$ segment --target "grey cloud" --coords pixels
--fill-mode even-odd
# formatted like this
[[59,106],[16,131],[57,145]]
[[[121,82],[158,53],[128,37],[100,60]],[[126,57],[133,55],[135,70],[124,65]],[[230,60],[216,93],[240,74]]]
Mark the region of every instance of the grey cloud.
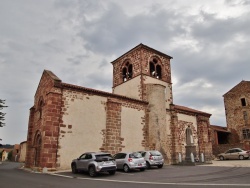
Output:
[[234,38],[237,37],[237,34],[247,38],[248,34],[250,31],[250,21],[249,14],[247,14],[239,18],[230,18],[224,19],[220,18],[216,18],[216,14],[212,14],[201,11],[200,15],[203,19],[203,21],[201,22],[194,22],[191,28],[191,35],[195,36],[195,40],[196,38],[200,43],[200,45],[207,45],[207,43],[211,43],[212,42],[216,43],[229,42]]
[[180,19],[180,15],[175,15],[172,11],[168,10],[160,10],[152,14],[141,14],[134,16],[128,17],[119,6],[114,4],[110,4],[106,12],[94,21],[89,22],[85,21],[85,26],[80,34],[81,37],[85,39],[85,47],[92,51],[96,53],[113,54],[114,52],[119,53],[126,51],[124,49],[130,48],[135,45],[142,43],[148,44],[153,43],[157,41],[170,41],[172,37],[186,32],[182,25],[178,24]]
[[248,5],[250,5],[250,0],[225,0],[225,3],[231,6]]

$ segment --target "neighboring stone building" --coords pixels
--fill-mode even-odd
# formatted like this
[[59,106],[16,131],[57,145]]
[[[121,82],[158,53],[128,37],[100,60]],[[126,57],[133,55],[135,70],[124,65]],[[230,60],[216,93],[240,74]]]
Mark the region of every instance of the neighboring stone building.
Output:
[[188,127],[192,128],[193,143],[196,147],[196,155],[205,154],[206,160],[210,160],[212,152],[212,146],[210,138],[210,126],[209,119],[211,114],[192,109],[182,106],[173,104],[171,73],[170,61],[172,57],[142,44],[140,44],[112,62],[113,68],[113,93],[106,92],[65,83],[50,71],[46,69],[43,73],[34,98],[34,105],[30,110],[27,141],[26,167],[42,167],[62,169],[70,168],[70,164],[72,159],[87,151],[106,151],[114,154],[121,151],[132,151],[153,149],[157,149],[163,153],[166,163],[170,164],[174,164],[178,163],[178,157],[180,152],[185,159],[185,149],[186,143],[185,132]]
[[8,160],[8,153],[6,149],[2,149],[4,150],[0,150],[1,154],[1,161],[5,161]]
[[26,152],[27,145],[27,141],[23,141],[25,142],[21,142],[20,145],[20,151],[19,162],[25,162]]
[[3,148],[1,149],[0,150],[1,156],[0,161],[7,161],[8,159],[9,154],[14,150],[11,148]]
[[243,143],[245,147],[245,149],[250,149],[250,95],[250,81],[245,81],[243,80],[225,94],[223,95],[224,99],[225,111],[226,115],[227,127],[231,134],[229,139],[231,143]]
[[13,149],[12,152],[12,156],[11,161],[19,161],[20,153],[20,144],[15,144]]
[[244,148],[242,149],[250,150],[250,116],[249,118],[250,112],[250,82],[243,80],[229,91],[223,95],[224,99],[224,102],[227,126],[223,127],[211,125],[212,135],[211,139],[213,140],[213,154],[217,155],[217,154],[225,151],[230,148],[237,147]]

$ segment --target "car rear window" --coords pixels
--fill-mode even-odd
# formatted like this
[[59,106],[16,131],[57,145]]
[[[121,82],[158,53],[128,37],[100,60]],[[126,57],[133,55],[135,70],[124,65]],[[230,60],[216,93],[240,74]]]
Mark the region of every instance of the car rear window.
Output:
[[96,160],[101,161],[105,161],[114,160],[112,156],[110,155],[112,154],[98,154],[100,155],[95,155],[96,159]]
[[142,157],[141,153],[137,152],[135,152],[130,154],[129,153],[129,158],[141,158]]
[[152,151],[149,153],[153,156],[161,156],[161,153],[158,151]]

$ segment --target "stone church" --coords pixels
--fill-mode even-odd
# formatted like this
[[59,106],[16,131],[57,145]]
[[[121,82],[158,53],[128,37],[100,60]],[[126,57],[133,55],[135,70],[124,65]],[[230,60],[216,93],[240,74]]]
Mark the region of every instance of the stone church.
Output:
[[173,99],[171,75],[171,66],[170,61],[172,57],[143,44],[140,44],[135,47],[112,62],[113,68],[113,82],[112,93],[102,91],[75,85],[64,82],[49,70],[44,70],[36,92],[34,98],[34,105],[30,108],[27,141],[26,167],[45,167],[53,169],[68,169],[72,160],[84,152],[91,151],[105,151],[114,154],[121,151],[129,151],[148,150],[155,149],[160,151],[163,155],[167,164],[174,164],[178,163],[180,155],[184,160],[186,149],[186,128],[191,129],[192,135],[192,145],[196,147],[194,154],[197,156],[204,154],[206,160],[210,160],[212,153],[212,146],[210,138],[210,123],[209,119],[211,114],[186,107],[180,105],[174,104]]

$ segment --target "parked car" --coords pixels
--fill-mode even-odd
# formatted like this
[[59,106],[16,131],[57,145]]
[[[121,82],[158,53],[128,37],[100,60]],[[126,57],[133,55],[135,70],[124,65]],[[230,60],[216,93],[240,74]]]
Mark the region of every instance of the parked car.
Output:
[[152,167],[150,166],[157,166],[158,168],[162,168],[164,164],[164,159],[162,155],[159,151],[155,150],[151,150],[149,151],[140,151],[140,152],[144,158],[146,162],[146,166],[148,169]]
[[71,164],[72,173],[77,173],[80,171],[87,171],[91,177],[93,177],[97,175],[98,173],[103,172],[107,172],[111,175],[113,175],[116,173],[117,165],[116,167],[116,162],[112,156],[112,155],[108,153],[98,152],[88,152],[84,153],[79,157],[78,158],[73,160]]
[[140,153],[138,152],[126,152],[122,153],[118,153],[114,155],[114,157],[116,161],[117,167],[117,169],[121,169],[125,171],[123,172],[128,172],[133,169],[139,169],[140,171],[144,171],[146,168],[146,163],[144,159]]
[[227,151],[223,153],[220,153],[218,156],[218,157],[220,160],[229,159],[238,159],[242,160],[244,159],[248,159],[250,155],[250,151],[246,151],[240,148],[233,148],[231,149],[230,149]]

